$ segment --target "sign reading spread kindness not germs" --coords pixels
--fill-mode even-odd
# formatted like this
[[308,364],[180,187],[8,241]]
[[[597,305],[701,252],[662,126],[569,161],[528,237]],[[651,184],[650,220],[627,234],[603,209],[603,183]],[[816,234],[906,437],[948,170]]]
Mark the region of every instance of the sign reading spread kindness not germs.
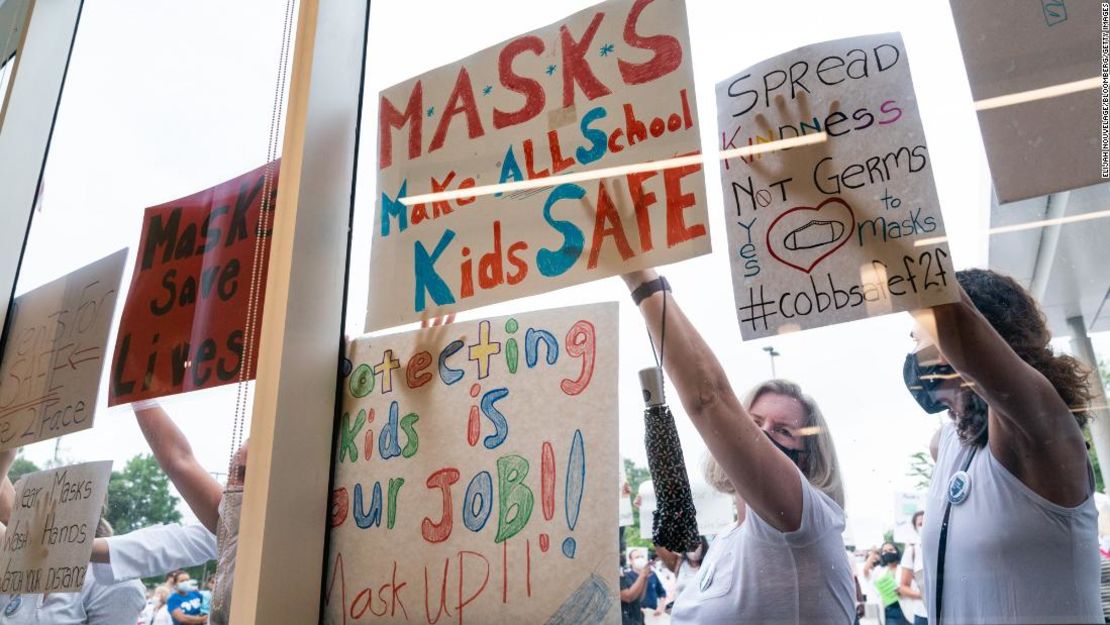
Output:
[[[415,321],[427,314],[468,309],[697,256],[710,250],[704,183],[685,5],[682,0],[609,0],[551,25],[517,37],[384,90],[380,96],[377,189],[380,195],[374,218],[367,331]],[[669,164],[652,166],[652,162],[678,158]],[[596,170],[611,170],[598,180]]]
[[[758,64],[717,85],[718,124],[725,157],[721,164],[730,260],[737,313],[743,338],[756,338],[956,301],[957,288],[907,58],[901,35],[894,33],[832,41],[804,47]],[[784,150],[744,154],[745,148],[766,149],[775,141],[814,141]]]

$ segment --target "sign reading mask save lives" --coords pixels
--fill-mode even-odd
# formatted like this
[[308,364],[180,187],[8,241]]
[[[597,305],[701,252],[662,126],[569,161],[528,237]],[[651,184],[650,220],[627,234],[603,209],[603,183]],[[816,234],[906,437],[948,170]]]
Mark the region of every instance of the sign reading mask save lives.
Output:
[[[384,90],[380,95],[378,192],[373,232],[367,331],[396,326],[430,314],[464,310],[693,257],[710,251],[703,172],[685,5],[682,0],[609,0],[551,25],[517,37]],[[623,171],[614,177],[590,178],[590,172],[675,158],[688,158],[642,171]]]
[[[955,301],[957,288],[932,175],[931,161],[920,120],[907,57],[900,34],[890,33],[827,42],[804,47],[756,65],[716,85],[718,120],[723,150],[741,149],[741,155],[721,161],[730,260],[737,313],[743,338],[757,338]],[[770,142],[810,137],[814,142],[787,149],[744,154],[743,148],[767,148]]]

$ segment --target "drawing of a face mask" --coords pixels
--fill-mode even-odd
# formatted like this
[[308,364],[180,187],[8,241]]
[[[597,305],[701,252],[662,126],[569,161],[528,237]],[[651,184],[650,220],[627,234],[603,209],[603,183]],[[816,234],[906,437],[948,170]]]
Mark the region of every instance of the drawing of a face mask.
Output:
[[818,220],[814,219],[802,226],[791,231],[784,237],[783,245],[786,249],[794,251],[817,248],[835,243],[844,235],[845,227],[840,221],[832,220]]

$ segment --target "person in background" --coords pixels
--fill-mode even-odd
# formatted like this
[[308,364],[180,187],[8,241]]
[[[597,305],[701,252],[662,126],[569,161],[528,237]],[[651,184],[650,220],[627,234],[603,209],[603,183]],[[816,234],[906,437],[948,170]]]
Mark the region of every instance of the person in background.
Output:
[[733,391],[727,374],[704,339],[669,294],[670,286],[652,270],[631,272],[623,277],[641,313],[686,412],[710,450],[706,474],[709,484],[735,498],[739,518],[738,525],[715,539],[701,567],[696,584],[687,585],[674,604],[673,624],[732,625],[739,623],[774,623],[783,625],[850,624],[855,616],[852,579],[841,536],[844,529],[843,490],[836,454],[827,424],[815,402],[792,383],[776,379],[756,386],[743,403]]
[[[657,545],[656,552],[664,566],[674,573],[676,577],[674,597],[677,598],[696,575],[709,548],[707,538],[703,534],[699,539],[699,545],[695,550],[681,554],[677,554]],[[673,600],[672,606],[668,606],[669,609],[673,608]]]
[[912,619],[912,625],[927,625],[928,621],[926,608],[923,600],[922,587],[924,580],[924,568],[922,551],[919,545],[921,528],[924,521],[924,512],[919,510],[915,512],[911,519],[911,523],[918,538],[912,543],[907,544],[900,566],[898,592],[903,613],[907,620]]
[[885,625],[909,625],[901,608],[899,601],[898,587],[900,578],[899,567],[902,557],[896,545],[890,542],[884,542],[879,551],[879,560],[873,564],[869,574],[878,593],[883,609]]
[[1105,498],[1097,505],[1098,513],[1098,521],[1100,576],[1100,601],[1106,623],[1110,623],[1110,501]]
[[201,613],[202,598],[197,589],[197,582],[191,579],[188,573],[180,570],[174,577],[175,591],[167,600],[167,609],[172,619],[174,625],[207,625],[209,620],[207,615]]
[[159,464],[203,526],[217,537],[217,564],[215,588],[211,601],[210,619],[213,625],[227,625],[230,610],[243,490],[245,484],[248,449],[247,441],[236,451],[232,460],[226,486],[221,485],[197,460],[186,437],[156,402],[139,402],[132,405],[139,426]]
[[[1089,390],[1086,370],[1072,357],[1054,355],[1050,345],[1051,334],[1034,298],[1013,279],[988,270],[973,269],[955,272],[960,291],[956,302],[914,312],[916,349],[905,357],[903,373],[907,389],[927,413],[947,411],[951,419],[935,434],[931,450],[936,461],[922,534],[926,605],[933,625],[978,624],[1104,623],[1098,588],[1099,572],[1093,478],[1082,429],[1088,418]],[[942,549],[942,523],[948,527]]]
[[205,587],[200,590],[202,601],[201,612],[206,615],[210,614],[210,605],[211,599],[215,585],[215,576],[209,576],[205,584]]
[[620,593],[622,620],[622,625],[644,625],[644,616],[641,601],[646,589],[649,567],[643,566],[638,572],[628,568],[625,552],[620,552]]
[[644,548],[634,548],[629,550],[628,561],[632,571],[638,575],[646,568],[647,579],[645,589],[640,602],[642,609],[661,614],[664,606],[659,601],[665,600],[666,592],[654,570],[655,560],[649,558],[648,550]]
[[173,625],[171,617],[166,603],[172,591],[166,585],[159,585],[154,590],[153,595],[155,600],[152,613],[151,618],[146,625]]

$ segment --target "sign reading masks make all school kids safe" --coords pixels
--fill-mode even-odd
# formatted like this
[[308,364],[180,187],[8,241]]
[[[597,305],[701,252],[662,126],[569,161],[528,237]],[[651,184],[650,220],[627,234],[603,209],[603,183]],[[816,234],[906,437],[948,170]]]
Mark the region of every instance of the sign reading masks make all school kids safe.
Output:
[[[718,121],[724,155],[721,165],[730,260],[738,318],[743,338],[759,338],[786,331],[811,328],[955,301],[957,287],[932,174],[931,157],[925,141],[906,53],[900,34],[893,33],[827,42],[800,48],[756,65],[716,85]],[[815,143],[751,155],[743,149],[796,138],[819,139]]]
[[464,322],[403,334],[356,339],[348,348],[349,372],[342,380],[343,410],[337,434],[325,603],[326,622],[436,623],[481,624],[553,623],[583,625],[619,622],[617,563],[617,402],[618,332],[616,304],[596,304]]
[[108,338],[128,250],[124,249],[16,298],[7,342],[0,363],[0,449],[9,449],[60,436],[92,427],[108,348]]
[[110,406],[253,379],[262,318],[272,223],[278,179],[278,160],[236,178],[184,198],[149,208],[145,211],[140,242],[132,280],[118,332],[109,390]]
[[[373,230],[370,294],[366,327],[375,330],[417,320],[430,313],[463,310],[692,257],[710,251],[704,183],[685,5],[681,0],[611,0],[385,90],[380,95],[378,193]],[[675,158],[689,157],[664,168],[620,172],[605,179],[564,179],[558,177]],[[416,196],[441,195],[425,201]]]
[[12,595],[74,592],[82,590],[97,526],[103,510],[112,464],[109,460],[68,466],[24,475],[16,484],[11,516],[3,539],[0,543],[0,593]]

